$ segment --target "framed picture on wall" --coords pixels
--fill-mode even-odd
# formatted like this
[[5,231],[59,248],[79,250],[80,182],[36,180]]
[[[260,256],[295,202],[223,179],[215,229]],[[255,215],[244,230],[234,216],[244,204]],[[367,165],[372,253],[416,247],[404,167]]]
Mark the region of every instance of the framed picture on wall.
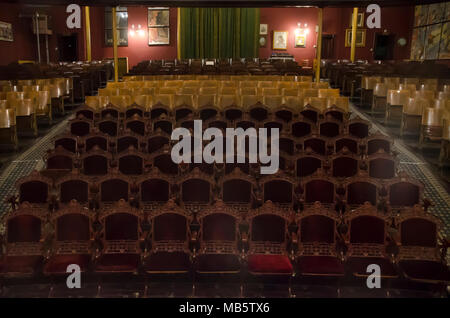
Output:
[[276,50],[287,50],[288,35],[288,31],[274,31],[273,34],[273,49]]
[[[358,13],[357,22],[357,27],[364,27],[364,13]],[[350,19],[350,25],[348,26],[352,27],[353,14],[352,12]]]
[[169,8],[155,8],[151,7],[153,8],[148,8],[148,45],[170,45],[170,13]]
[[5,41],[13,42],[13,35],[12,28],[12,24],[4,22],[0,22],[0,40]]
[[[356,32],[356,47],[365,47],[366,41],[366,30],[364,29],[358,29]],[[352,37],[352,29],[346,29],[345,47],[351,47]]]
[[169,8],[148,8],[148,27],[169,27],[170,23],[170,21]]
[[260,35],[267,35],[268,33],[268,24],[260,24]]
[[448,23],[444,23],[442,29],[442,33],[440,47],[439,59],[450,59],[450,22],[446,22]]
[[298,48],[305,48],[306,46],[306,35],[304,30],[300,29],[295,35],[295,47]]
[[149,41],[149,45],[169,45],[170,43],[170,29],[168,28],[149,28],[148,31]]
[[267,41],[266,36],[262,35],[261,35],[259,39],[259,43],[261,48],[265,48],[266,47]]

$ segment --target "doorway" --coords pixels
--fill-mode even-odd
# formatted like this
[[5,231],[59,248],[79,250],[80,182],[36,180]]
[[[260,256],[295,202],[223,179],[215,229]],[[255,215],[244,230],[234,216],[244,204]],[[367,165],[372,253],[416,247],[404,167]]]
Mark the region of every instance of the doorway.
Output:
[[58,40],[59,60],[61,62],[67,62],[78,61],[78,37],[76,33],[71,35],[65,36],[61,35]]
[[394,56],[395,36],[396,35],[390,34],[383,34],[377,33],[379,34],[375,34],[374,53],[374,60],[393,60]]
[[324,59],[334,59],[334,41],[335,35],[329,34],[325,34],[323,35],[322,36],[322,47],[321,58]]

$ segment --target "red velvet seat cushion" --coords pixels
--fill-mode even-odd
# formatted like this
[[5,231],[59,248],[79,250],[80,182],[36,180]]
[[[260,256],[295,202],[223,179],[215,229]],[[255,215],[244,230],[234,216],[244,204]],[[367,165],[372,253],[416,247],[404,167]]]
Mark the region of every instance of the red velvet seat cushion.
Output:
[[99,272],[133,272],[137,270],[140,259],[140,254],[135,254],[125,253],[123,254],[105,254],[101,256],[96,265],[95,271]]
[[145,262],[144,269],[145,271],[150,273],[153,272],[188,272],[191,266],[190,258],[188,254],[183,252],[158,252],[150,255]]
[[371,264],[376,264],[380,266],[381,272],[381,277],[397,277],[398,275],[396,270],[393,265],[388,259],[376,257],[350,257],[347,262],[347,265],[350,271],[355,275],[367,276],[372,273],[367,273],[367,267]]
[[283,274],[290,275],[293,271],[293,267],[288,257],[283,255],[256,254],[248,256],[248,269],[250,273],[259,274]]
[[342,263],[338,258],[331,256],[303,256],[298,259],[298,266],[300,274],[339,276],[344,275],[344,267]]
[[450,272],[448,266],[438,262],[421,260],[407,260],[403,261],[399,261],[399,265],[404,272],[407,276],[413,279],[419,279],[435,281],[450,281]]
[[43,261],[43,256],[6,256],[3,261],[3,265],[1,271],[4,273],[13,273],[28,274],[32,274],[39,266]]
[[67,267],[71,264],[75,264],[79,266],[81,271],[84,272],[87,270],[91,257],[90,255],[84,254],[68,254],[66,255],[55,255],[45,264],[44,269],[44,273],[57,274],[66,274]]
[[202,254],[197,257],[196,262],[197,262],[196,267],[197,272],[208,273],[236,273],[240,271],[241,267],[238,257],[236,255],[228,254]]

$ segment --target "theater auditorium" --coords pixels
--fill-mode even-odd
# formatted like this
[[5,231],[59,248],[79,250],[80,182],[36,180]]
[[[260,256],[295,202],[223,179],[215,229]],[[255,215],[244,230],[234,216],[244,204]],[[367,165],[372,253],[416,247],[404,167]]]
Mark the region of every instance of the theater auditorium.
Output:
[[[448,297],[450,229],[450,2],[438,1],[230,0],[145,0],[101,1],[25,0],[0,2],[0,297],[95,297],[146,298],[166,297],[331,298]],[[215,160],[181,150],[182,161],[173,160],[174,147],[183,140],[192,149],[210,150]],[[248,133],[227,148],[227,129]],[[277,169],[268,172],[264,152],[277,162]],[[265,131],[268,137],[257,144],[250,133]],[[219,144],[227,153],[219,153],[208,144]]]

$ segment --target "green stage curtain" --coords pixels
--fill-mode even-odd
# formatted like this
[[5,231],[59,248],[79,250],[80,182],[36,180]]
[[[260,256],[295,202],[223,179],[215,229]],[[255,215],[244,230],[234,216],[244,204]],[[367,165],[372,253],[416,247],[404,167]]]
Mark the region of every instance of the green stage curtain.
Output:
[[258,57],[259,49],[258,37],[259,33],[259,23],[260,13],[258,8],[180,8],[179,34],[180,58],[251,58]]

